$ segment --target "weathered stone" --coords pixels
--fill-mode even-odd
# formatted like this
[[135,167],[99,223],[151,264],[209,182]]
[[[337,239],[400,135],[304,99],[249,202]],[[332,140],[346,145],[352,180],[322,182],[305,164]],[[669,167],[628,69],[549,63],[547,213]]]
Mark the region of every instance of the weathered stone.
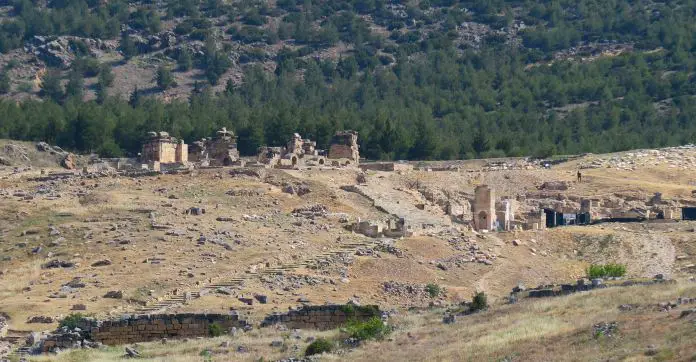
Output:
[[35,316],[30,318],[27,322],[28,323],[33,324],[31,323],[36,323],[47,324],[54,323],[55,319],[53,317],[47,316]]
[[102,297],[106,298],[117,299],[122,299],[123,297],[123,291],[109,291]]
[[61,260],[53,260],[51,261],[46,263],[42,265],[43,270],[44,269],[55,268],[70,268],[75,266],[76,265],[72,262],[65,261]]
[[111,260],[107,259],[103,259],[105,260],[100,260],[93,263],[90,265],[93,267],[107,266],[112,264]]
[[136,350],[133,348],[126,346],[125,349],[126,355],[129,357],[134,358],[138,358],[140,355],[140,353]]
[[68,153],[63,159],[61,162],[61,166],[67,169],[72,170],[76,169],[76,166],[75,155],[71,153]]
[[87,310],[87,309],[86,305],[82,304],[76,304],[72,306],[72,310],[78,311],[82,311]]

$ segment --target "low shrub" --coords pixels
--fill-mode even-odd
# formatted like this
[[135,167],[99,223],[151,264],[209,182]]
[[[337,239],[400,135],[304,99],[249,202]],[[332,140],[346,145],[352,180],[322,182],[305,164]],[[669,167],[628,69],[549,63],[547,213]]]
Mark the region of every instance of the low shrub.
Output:
[[471,312],[474,312],[482,310],[486,310],[488,307],[487,301],[487,297],[484,292],[479,292],[474,295],[470,309]]
[[363,322],[357,321],[349,321],[345,329],[349,337],[362,341],[373,339],[380,339],[387,335],[392,330],[386,325],[385,325],[379,317],[373,317],[368,320]]
[[426,285],[425,289],[428,294],[429,294],[431,298],[435,298],[439,296],[441,292],[441,288],[439,285],[432,283]]
[[221,326],[217,323],[213,323],[209,325],[208,329],[210,336],[215,337],[217,337],[223,335],[223,330]]
[[330,341],[326,339],[322,338],[318,338],[309,345],[308,346],[305,351],[305,356],[309,356],[326,352],[329,353],[333,350],[334,344]]
[[593,264],[588,267],[587,274],[588,278],[592,279],[610,277],[623,277],[626,273],[626,265],[620,264],[611,263],[603,265],[599,264]]
[[86,318],[83,314],[79,313],[73,313],[63,318],[59,323],[59,327],[68,327],[69,329],[73,329],[77,327],[80,322],[81,321]]

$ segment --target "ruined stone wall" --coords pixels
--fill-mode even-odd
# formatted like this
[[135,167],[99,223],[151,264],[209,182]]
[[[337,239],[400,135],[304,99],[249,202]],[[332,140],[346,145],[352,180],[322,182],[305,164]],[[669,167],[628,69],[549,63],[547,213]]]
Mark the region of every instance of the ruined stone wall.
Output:
[[175,157],[175,161],[178,163],[184,163],[184,164],[188,162],[188,145],[184,143],[180,143],[176,146]]
[[173,163],[177,162],[177,145],[170,142],[157,140],[144,143],[141,155],[141,162],[145,163],[153,161],[158,161],[162,163]]
[[239,154],[236,143],[236,139],[232,138],[228,139],[224,138],[219,138],[211,140],[207,147],[211,165],[222,166],[228,166],[239,159]]
[[359,160],[359,147],[357,143],[357,139],[358,135],[357,132],[349,131],[341,131],[336,133],[332,139],[328,154],[328,159],[346,159],[355,164],[358,164]]
[[327,330],[337,328],[342,326],[347,322],[353,320],[362,321],[366,321],[374,317],[381,317],[381,313],[377,306],[354,306],[349,304],[347,305],[306,306],[299,310],[291,311],[284,314],[276,314],[269,316],[262,322],[262,326],[267,326],[280,323],[291,329],[308,329]]
[[[158,340],[162,338],[185,338],[210,336],[210,326],[214,324],[219,325],[221,333],[225,333],[233,327],[243,328],[247,323],[239,319],[237,315],[211,314],[170,314],[168,315],[150,315],[136,316],[115,320],[102,321],[86,318],[78,322],[77,326],[88,339],[95,342],[100,342],[106,345],[115,345]],[[49,351],[57,347],[62,348],[70,347],[73,339],[69,333],[52,335],[44,341],[42,347],[43,351]]]
[[405,171],[414,170],[414,165],[406,163],[384,162],[375,162],[366,164],[364,163],[359,166],[362,170],[387,171]]

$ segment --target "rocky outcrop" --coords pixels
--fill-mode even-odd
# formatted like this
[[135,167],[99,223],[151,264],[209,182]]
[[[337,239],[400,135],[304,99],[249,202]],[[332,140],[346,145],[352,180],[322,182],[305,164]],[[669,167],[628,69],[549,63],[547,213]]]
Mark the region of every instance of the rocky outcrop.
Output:
[[72,170],[76,169],[76,164],[75,155],[71,153],[68,153],[63,159],[61,162],[61,166],[67,169]]
[[61,36],[55,37],[35,36],[25,46],[25,51],[34,55],[49,66],[66,69],[69,68],[76,57],[77,52],[83,52],[85,49],[74,49],[79,45],[85,47],[89,55],[96,58],[100,53],[117,49],[115,43],[98,39],[84,38],[72,36]]

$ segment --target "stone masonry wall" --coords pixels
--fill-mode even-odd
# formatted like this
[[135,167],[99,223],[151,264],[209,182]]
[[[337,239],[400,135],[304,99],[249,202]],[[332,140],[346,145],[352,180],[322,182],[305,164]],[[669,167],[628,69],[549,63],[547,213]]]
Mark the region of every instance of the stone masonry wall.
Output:
[[49,351],[56,347],[61,348],[71,347],[75,339],[79,340],[83,338],[108,345],[115,345],[158,340],[162,338],[186,338],[210,336],[210,325],[217,324],[220,328],[221,333],[225,333],[233,327],[242,328],[248,324],[244,321],[239,319],[238,315],[210,314],[171,314],[167,315],[153,315],[133,316],[116,320],[99,321],[89,318],[85,318],[77,322],[79,336],[73,337],[74,331],[66,333],[55,333],[43,342],[42,350]]
[[305,306],[301,309],[288,312],[284,314],[274,314],[267,317],[261,324],[263,327],[275,324],[284,324],[287,328],[294,329],[308,329],[327,330],[337,328],[352,320],[362,321],[366,321],[374,317],[381,317],[381,313],[377,306],[354,306],[350,304],[346,305]]

